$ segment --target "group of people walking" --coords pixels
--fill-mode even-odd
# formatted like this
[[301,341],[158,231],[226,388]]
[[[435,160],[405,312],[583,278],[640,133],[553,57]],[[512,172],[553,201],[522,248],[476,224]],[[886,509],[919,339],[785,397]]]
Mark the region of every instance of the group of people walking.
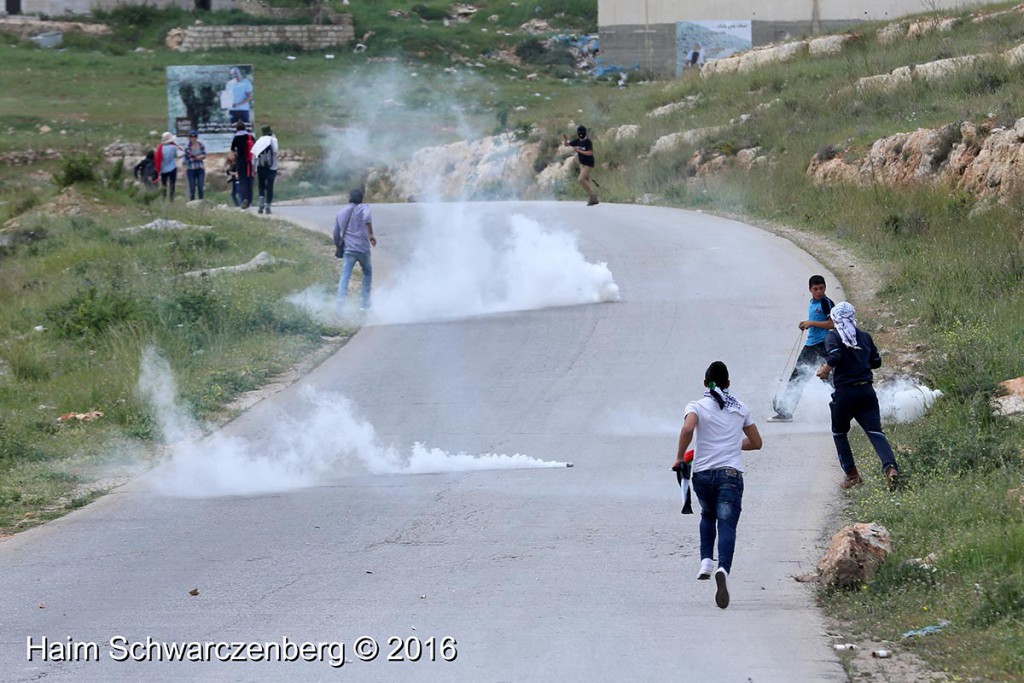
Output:
[[[730,381],[728,367],[721,361],[712,362],[704,374],[704,397],[686,406],[673,469],[687,471],[701,508],[699,580],[715,579],[715,602],[722,609],[729,606],[728,577],[731,573],[744,487],[741,451],[761,449],[763,441],[748,407],[729,393]],[[840,466],[845,476],[839,485],[844,491],[864,483],[854,459],[848,436],[853,420],[861,426],[877,454],[890,492],[898,488],[901,475],[891,446],[882,428],[879,404],[873,385],[873,371],[881,366],[881,357],[871,335],[858,328],[855,307],[846,301],[835,304],[825,296],[825,278],[817,274],[808,280],[811,296],[808,319],[799,323],[799,329],[811,331],[781,400],[776,402],[776,415],[768,421],[788,422],[811,375],[833,384],[830,406],[831,430]],[[714,553],[717,539],[718,564],[715,568]],[[692,459],[687,457],[692,444]]]
[[[272,213],[275,180],[279,170],[279,143],[270,126],[263,126],[261,136],[257,139],[249,132],[246,122],[240,120],[235,123],[235,133],[232,139],[230,151],[225,160],[224,171],[234,205],[247,210],[253,203],[254,182],[257,183],[259,204],[258,213]],[[175,200],[179,161],[183,163],[187,176],[190,201],[205,198],[206,168],[207,151],[196,130],[189,132],[187,145],[181,147],[172,132],[164,132],[160,145],[137,164],[134,170],[135,178],[147,186],[160,187],[163,195],[169,202]]]

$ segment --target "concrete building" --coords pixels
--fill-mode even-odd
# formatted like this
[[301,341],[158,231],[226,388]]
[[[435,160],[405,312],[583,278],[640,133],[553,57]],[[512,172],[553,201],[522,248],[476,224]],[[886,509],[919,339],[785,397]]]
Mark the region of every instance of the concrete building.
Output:
[[122,4],[147,4],[157,7],[178,7],[186,9],[210,10],[214,11],[230,9],[235,6],[234,0],[144,0],[140,2],[131,2],[131,0],[5,0],[5,9],[7,15],[19,15],[24,14],[57,18],[72,15],[87,15],[94,9],[110,10]]
[[739,40],[726,40],[722,49],[736,51],[746,42],[746,47],[762,45],[794,38],[841,31],[859,22],[894,20],[906,15],[936,10],[961,10],[995,3],[999,0],[650,0],[598,0],[598,17],[601,52],[604,64],[641,69],[661,74],[677,74],[689,53],[710,33],[733,32]]

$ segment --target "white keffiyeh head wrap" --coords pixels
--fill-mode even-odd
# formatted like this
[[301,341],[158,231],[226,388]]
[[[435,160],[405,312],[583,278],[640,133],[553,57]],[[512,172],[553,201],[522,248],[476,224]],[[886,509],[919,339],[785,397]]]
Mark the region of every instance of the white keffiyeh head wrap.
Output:
[[830,317],[835,325],[835,329],[845,346],[851,348],[859,348],[857,344],[857,327],[856,314],[854,306],[848,302],[842,301],[834,306],[830,313]]

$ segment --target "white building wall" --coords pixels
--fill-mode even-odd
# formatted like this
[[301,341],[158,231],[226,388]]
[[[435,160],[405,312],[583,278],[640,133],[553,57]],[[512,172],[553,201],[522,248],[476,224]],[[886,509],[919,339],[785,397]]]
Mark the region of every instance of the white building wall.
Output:
[[[21,13],[27,15],[47,16],[56,18],[67,15],[87,15],[94,9],[110,10],[122,4],[146,4],[161,8],[168,7],[178,7],[191,10],[197,6],[196,0],[145,0],[141,2],[133,2],[129,0],[21,0]],[[210,0],[210,10],[226,10],[233,7],[233,0]]]
[[598,26],[673,24],[679,21],[724,20],[745,20],[783,22],[810,21],[885,20],[928,11],[959,9],[997,3],[1001,0],[773,0],[769,2],[762,0],[598,0]]

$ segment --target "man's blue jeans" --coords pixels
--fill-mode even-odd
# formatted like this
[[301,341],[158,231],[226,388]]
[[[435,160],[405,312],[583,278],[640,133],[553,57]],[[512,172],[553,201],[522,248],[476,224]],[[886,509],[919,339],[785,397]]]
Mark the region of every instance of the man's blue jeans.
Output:
[[697,472],[692,475],[692,484],[701,507],[700,536],[701,559],[712,559],[717,533],[718,539],[718,566],[730,573],[736,540],[736,529],[740,515],[744,486],[742,473],[734,468],[721,468]]
[[190,201],[195,199],[197,194],[199,199],[204,199],[205,169],[201,168],[199,169],[188,169],[187,174],[189,189],[189,197]]
[[343,302],[347,297],[349,281],[356,262],[360,265],[363,275],[361,295],[361,307],[370,308],[370,295],[372,283],[372,269],[370,252],[358,252],[345,250],[343,257],[343,271],[339,281],[337,297],[339,302]]

